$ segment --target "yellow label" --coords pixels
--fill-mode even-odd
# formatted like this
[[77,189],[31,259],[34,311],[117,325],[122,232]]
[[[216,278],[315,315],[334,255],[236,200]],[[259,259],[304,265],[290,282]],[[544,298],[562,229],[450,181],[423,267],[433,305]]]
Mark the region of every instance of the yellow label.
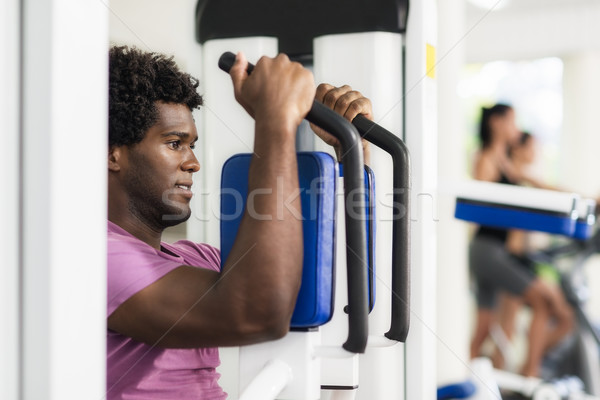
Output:
[[435,78],[436,56],[436,48],[430,44],[426,44],[426,75],[431,78],[433,79]]

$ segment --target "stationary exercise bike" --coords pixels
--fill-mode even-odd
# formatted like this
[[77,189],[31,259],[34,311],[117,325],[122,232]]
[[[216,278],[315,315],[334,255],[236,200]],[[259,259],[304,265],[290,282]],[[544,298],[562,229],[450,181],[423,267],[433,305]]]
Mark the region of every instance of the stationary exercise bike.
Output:
[[572,334],[547,354],[542,365],[542,379],[551,381],[567,376],[575,376],[579,378],[586,392],[595,396],[600,396],[600,335],[584,308],[589,296],[589,292],[584,271],[584,267],[589,258],[600,251],[600,231],[596,231],[592,237],[586,240],[575,240],[526,255],[528,259],[535,263],[542,263],[554,269],[560,278],[560,286],[566,299],[573,309],[576,319],[575,328]]
[[569,256],[575,258],[570,269],[557,269],[564,294],[576,313],[577,322],[570,347],[565,344],[562,357],[559,353],[550,354],[545,361],[543,379],[524,377],[504,371],[494,370],[494,383],[499,388],[526,398],[541,399],[562,399],[597,398],[600,394],[600,363],[599,354],[600,338],[583,309],[586,298],[582,270],[584,262],[600,248],[600,234],[592,235],[595,223],[595,201],[581,200],[577,195],[546,190],[519,187],[486,182],[471,182],[459,190],[455,214],[456,218],[487,226],[538,231],[555,234],[577,239],[562,246],[558,246],[528,255],[530,261],[556,266],[558,259]]

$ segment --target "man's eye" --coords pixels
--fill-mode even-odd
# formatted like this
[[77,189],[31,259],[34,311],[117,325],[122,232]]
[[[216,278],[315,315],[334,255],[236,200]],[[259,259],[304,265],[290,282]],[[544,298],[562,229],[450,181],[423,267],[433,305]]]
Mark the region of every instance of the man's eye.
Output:
[[178,149],[180,146],[180,141],[170,141],[172,142],[168,142],[168,146],[173,149]]
[[196,147],[196,143],[194,143],[190,145],[191,150],[192,149],[195,149]]

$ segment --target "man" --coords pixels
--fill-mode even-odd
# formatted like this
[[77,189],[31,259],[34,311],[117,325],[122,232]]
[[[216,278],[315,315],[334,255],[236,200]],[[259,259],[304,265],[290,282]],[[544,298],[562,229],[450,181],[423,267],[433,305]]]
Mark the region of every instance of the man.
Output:
[[[201,168],[193,152],[198,137],[191,111],[203,103],[196,91],[198,80],[179,70],[171,58],[124,47],[114,47],[110,51],[108,186],[108,280],[107,399],[224,399],[226,395],[217,384],[218,346],[236,346],[280,338],[287,333],[301,279],[302,253],[302,222],[294,216],[300,214],[295,146],[296,129],[309,110],[315,97],[351,120],[360,113],[371,116],[371,102],[347,86],[340,88],[324,85],[315,90],[312,73],[283,55],[259,60],[251,77],[246,73],[247,61],[240,53],[231,71],[235,97],[255,120],[254,156],[249,171],[249,189],[276,188],[284,192],[257,196],[254,205],[257,215],[278,215],[270,220],[253,218],[246,212],[230,255],[221,270],[219,252],[211,246],[184,241],[171,244],[161,242],[162,230],[190,218],[192,175]],[[278,196],[295,199],[283,212],[277,209]],[[334,146],[338,143],[328,134],[319,130],[319,135]],[[180,215],[178,221],[164,216]]]

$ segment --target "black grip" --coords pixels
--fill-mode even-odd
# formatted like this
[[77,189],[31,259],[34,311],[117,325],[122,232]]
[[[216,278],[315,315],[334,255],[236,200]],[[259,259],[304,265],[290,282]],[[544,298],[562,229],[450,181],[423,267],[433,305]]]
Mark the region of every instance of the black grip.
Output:
[[390,339],[405,342],[408,334],[410,321],[410,191],[411,184],[410,179],[410,157],[408,149],[403,141],[392,133],[361,115],[359,115],[352,122],[363,138],[390,154],[393,161],[393,205],[392,264],[392,310],[390,330],[384,335]]
[[[346,206],[346,228],[348,291],[348,308],[349,330],[348,337],[343,346],[346,350],[356,353],[364,353],[368,337],[368,320],[367,267],[366,235],[364,224],[366,219],[365,196],[363,169],[364,160],[360,137],[355,127],[341,116],[322,104],[315,101],[306,119],[330,133],[339,140],[343,154],[342,161],[344,165],[344,188],[346,205],[351,204],[355,207],[351,211]],[[219,67],[228,73],[235,61],[235,54],[226,51],[219,59]],[[250,62],[246,72],[251,73],[254,67]]]
[[[219,68],[224,71],[228,73],[232,67],[235,62],[236,56],[234,53],[230,52],[224,52],[219,59],[218,64]],[[250,63],[248,63],[247,70],[248,74],[251,74],[254,69],[254,65]]]

